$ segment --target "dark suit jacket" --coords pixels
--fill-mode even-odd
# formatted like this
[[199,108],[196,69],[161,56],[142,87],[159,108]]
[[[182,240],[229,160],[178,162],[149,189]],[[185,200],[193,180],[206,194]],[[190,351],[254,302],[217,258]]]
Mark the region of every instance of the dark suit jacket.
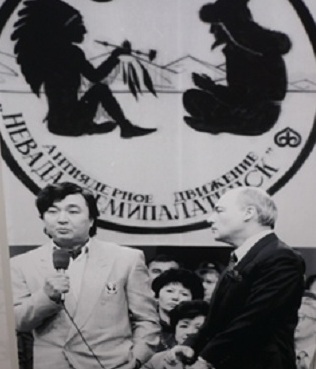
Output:
[[198,334],[187,342],[195,350],[196,354],[202,357],[218,369],[295,369],[294,336],[294,330],[297,323],[297,312],[300,305],[304,286],[304,275],[305,268],[303,259],[295,252],[277,238],[275,234],[269,234],[256,243],[232,271],[225,271],[220,279],[212,299],[208,316],[203,326]]

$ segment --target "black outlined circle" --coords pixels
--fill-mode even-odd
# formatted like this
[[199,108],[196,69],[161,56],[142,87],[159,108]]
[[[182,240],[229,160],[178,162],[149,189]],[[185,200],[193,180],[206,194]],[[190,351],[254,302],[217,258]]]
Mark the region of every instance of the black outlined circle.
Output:
[[[105,229],[131,234],[169,234],[189,232],[209,228],[210,225],[206,220],[186,225],[163,227],[146,227],[123,225],[112,222],[99,219],[98,226]],[[290,168],[284,173],[282,177],[266,190],[271,196],[282,188],[298,171],[304,163],[310,154],[315,144],[316,138],[316,117],[314,117],[313,125],[309,135],[300,153]],[[309,10],[302,0],[288,0],[297,14],[304,28],[312,47],[316,59],[316,24]],[[13,157],[5,142],[0,134],[2,154],[3,158],[10,169],[14,174],[35,196],[40,189],[28,176]],[[0,34],[14,11],[21,0],[6,0],[0,9]]]

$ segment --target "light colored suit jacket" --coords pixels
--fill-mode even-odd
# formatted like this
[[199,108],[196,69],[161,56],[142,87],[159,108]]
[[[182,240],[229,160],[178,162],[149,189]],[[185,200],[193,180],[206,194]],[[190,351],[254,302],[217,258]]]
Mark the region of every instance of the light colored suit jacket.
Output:
[[[143,363],[150,358],[159,339],[159,324],[153,294],[150,288],[148,274],[142,251],[92,239],[90,243],[88,256],[79,299],[76,304],[70,290],[65,296],[65,305],[88,344],[106,369],[118,368],[123,369],[133,369],[138,358]],[[52,260],[53,244],[49,243],[25,254],[13,258],[11,264],[14,304],[17,331],[34,330],[34,369],[49,369],[53,368],[64,369],[100,369],[100,367],[61,305],[50,300],[43,290],[45,278],[54,272]]]

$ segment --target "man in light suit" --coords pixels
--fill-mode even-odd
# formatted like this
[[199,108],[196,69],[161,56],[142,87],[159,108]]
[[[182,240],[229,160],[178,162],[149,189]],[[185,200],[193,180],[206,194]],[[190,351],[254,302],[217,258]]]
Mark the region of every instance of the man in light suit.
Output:
[[295,369],[294,332],[298,317],[298,312],[304,287],[304,261],[296,252],[279,240],[273,231],[277,213],[275,204],[268,194],[258,188],[242,187],[225,193],[218,202],[210,219],[215,239],[231,244],[236,248],[230,264],[219,280],[211,300],[208,316],[199,333],[187,341],[185,346],[175,348],[169,360],[180,358],[184,361],[196,361],[195,368],[202,369],[212,368],[219,369]]
[[[94,197],[90,192],[72,183],[49,185],[38,194],[37,207],[45,226],[45,233],[52,239],[48,243],[32,251],[12,259],[12,278],[17,331],[34,331],[34,369],[96,369],[105,368],[134,369],[139,367],[150,358],[159,340],[159,325],[153,294],[150,288],[148,273],[141,251],[94,239],[98,211]],[[59,249],[67,251],[71,256],[68,271],[54,270],[53,255]]]

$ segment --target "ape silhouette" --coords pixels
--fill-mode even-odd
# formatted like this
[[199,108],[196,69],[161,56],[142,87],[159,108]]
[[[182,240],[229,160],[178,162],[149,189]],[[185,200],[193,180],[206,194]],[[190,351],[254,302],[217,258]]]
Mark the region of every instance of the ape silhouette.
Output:
[[291,48],[290,39],[285,34],[263,28],[254,21],[247,5],[249,0],[219,0],[212,4],[207,4],[202,7],[199,14],[202,21],[211,24],[210,31],[216,38],[211,50],[220,45],[224,45],[223,50],[226,60],[227,86],[217,84],[207,75],[193,73],[193,80],[197,88],[185,91],[183,98],[183,104],[190,116],[184,117],[185,122],[195,130],[215,134],[226,132],[233,134],[251,136],[263,134],[272,128],[277,121],[281,110],[281,103],[285,98],[287,86],[287,77],[285,64],[282,55],[286,54]]

